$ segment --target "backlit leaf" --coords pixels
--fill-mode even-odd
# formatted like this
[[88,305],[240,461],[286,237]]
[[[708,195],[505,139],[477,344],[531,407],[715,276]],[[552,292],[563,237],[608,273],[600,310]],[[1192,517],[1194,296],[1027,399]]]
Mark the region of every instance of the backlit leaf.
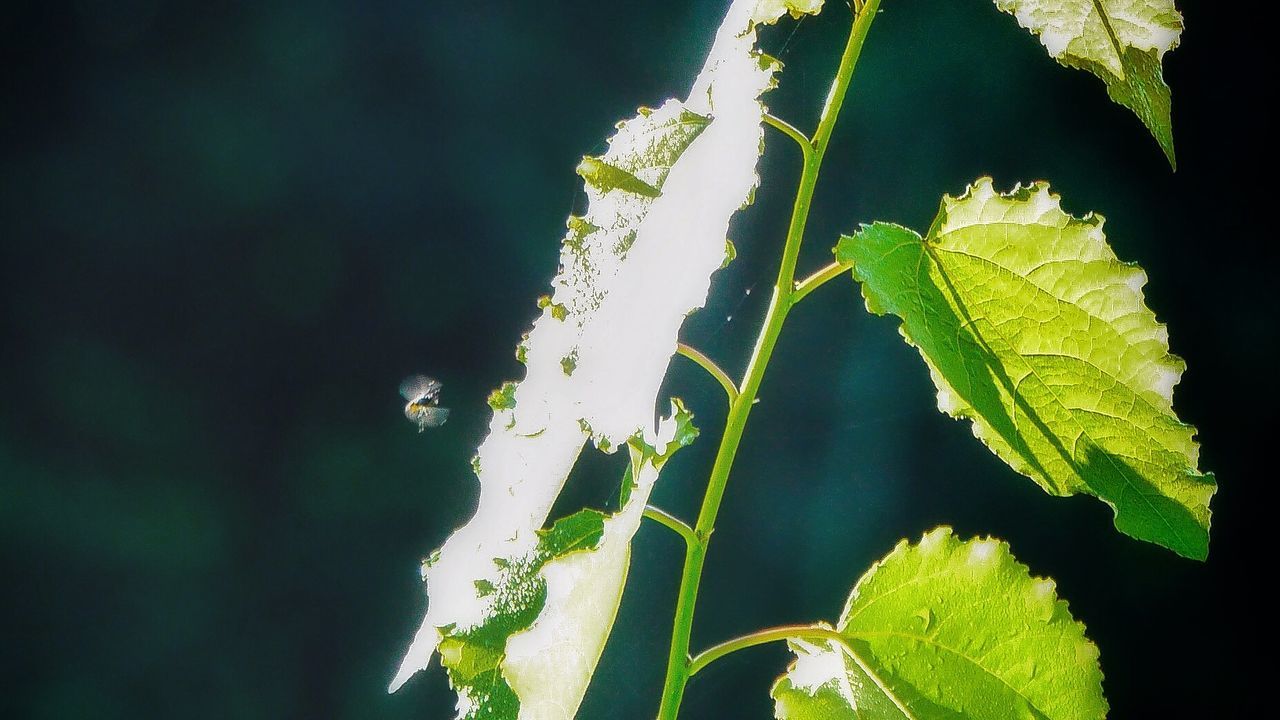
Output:
[[994,0],[1000,10],[1015,15],[1020,25],[1037,35],[1052,57],[1065,66],[1086,70],[1102,79],[1112,100],[1132,110],[1153,134],[1172,166],[1176,164],[1170,114],[1170,90],[1163,80],[1161,62],[1164,54],[1177,46],[1183,26],[1182,19],[1172,0]]
[[1197,471],[1198,451],[1193,428],[1179,421],[1172,409],[1172,391],[1186,366],[1168,351],[1167,332],[1143,302],[1144,271],[1118,260],[1104,239],[1102,216],[1071,217],[1061,210],[1058,199],[1042,182],[1001,196],[984,177],[959,198],[946,197],[927,237],[895,225],[877,223],[839,241],[837,256],[852,264],[870,311],[901,317],[903,336],[919,350],[930,369],[941,410],[973,421],[974,434],[1010,465],[1055,495],[1091,493],[1113,506],[1118,530],[1202,560],[1208,553],[1209,501],[1216,488],[1212,476]]
[[928,532],[916,546],[903,541],[858,581],[836,627],[846,642],[820,641],[792,643],[798,659],[776,683],[773,690],[779,720],[1101,720],[1107,713],[1097,649],[1084,635],[1084,626],[1072,619],[1066,603],[1057,598],[1053,581],[1034,577],[1012,557],[1006,544],[989,538],[962,542],[947,527]]

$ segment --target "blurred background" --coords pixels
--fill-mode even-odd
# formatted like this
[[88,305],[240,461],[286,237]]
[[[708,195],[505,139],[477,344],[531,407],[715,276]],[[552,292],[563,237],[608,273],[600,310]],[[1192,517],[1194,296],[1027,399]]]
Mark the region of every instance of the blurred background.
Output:
[[[18,718],[449,718],[454,698],[437,666],[391,697],[384,689],[425,609],[417,562],[472,513],[478,490],[467,463],[487,424],[486,392],[523,371],[512,354],[554,272],[564,217],[582,202],[573,168],[581,154],[599,152],[615,121],[687,91],[728,2],[576,2],[199,3],[13,2],[0,19],[0,84],[0,624],[0,716]],[[835,235],[877,218],[926,229],[942,195],[990,173],[999,187],[1048,178],[1071,213],[1103,212],[1115,252],[1149,270],[1148,300],[1190,367],[1175,397],[1180,417],[1200,427],[1204,467],[1219,476],[1210,561],[1197,564],[1115,532],[1106,506],[1089,498],[1051,499],[973,440],[968,426],[939,415],[924,365],[898,338],[895,320],[868,316],[850,283],[830,283],[792,315],[744,442],[713,544],[693,639],[699,647],[766,625],[836,618],[854,580],[898,540],[947,522],[961,534],[1001,536],[1036,574],[1050,575],[1099,646],[1113,717],[1230,717],[1248,703],[1251,678],[1237,657],[1267,622],[1245,571],[1254,533],[1246,508],[1259,505],[1255,421],[1242,409],[1270,402],[1256,386],[1277,350],[1275,312],[1260,235],[1248,229],[1237,173],[1256,164],[1247,77],[1225,14],[1187,0],[1184,45],[1166,57],[1180,167],[1172,174],[1152,138],[1090,75],[1057,67],[1033,38],[986,1],[886,0],[860,66],[818,190],[801,270],[825,264]],[[740,374],[763,313],[799,168],[795,148],[770,130],[757,204],[734,220],[739,259],[715,278],[707,307],[688,320],[681,337]],[[668,531],[647,525],[638,535],[628,594],[581,718],[652,718],[661,682],[682,547]],[[768,30],[763,44],[788,66],[769,102],[776,114],[811,129],[849,25],[845,3],[833,0],[822,16]],[[656,490],[655,503],[692,519],[724,416],[719,387],[677,357],[664,392],[686,398],[704,434],[673,461]],[[683,718],[771,718],[768,685],[789,660],[782,647],[764,647],[721,661],[691,684]],[[402,418],[397,383],[412,371],[442,378],[451,421],[422,435]],[[616,486],[620,456],[585,462],[562,503],[605,498]]]

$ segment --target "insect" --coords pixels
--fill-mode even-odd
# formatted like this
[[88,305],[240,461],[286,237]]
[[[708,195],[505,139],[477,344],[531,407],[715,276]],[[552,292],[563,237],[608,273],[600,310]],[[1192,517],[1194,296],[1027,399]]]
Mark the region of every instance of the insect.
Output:
[[442,384],[437,380],[424,375],[414,375],[407,378],[401,383],[399,391],[407,402],[404,409],[404,413],[407,419],[416,424],[421,432],[430,427],[438,427],[444,424],[449,414],[449,409],[437,406]]

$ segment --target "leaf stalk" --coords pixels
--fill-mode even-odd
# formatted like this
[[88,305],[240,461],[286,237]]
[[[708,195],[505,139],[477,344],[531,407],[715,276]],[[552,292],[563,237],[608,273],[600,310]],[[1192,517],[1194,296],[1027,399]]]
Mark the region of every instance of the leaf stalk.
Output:
[[677,342],[677,353],[696,363],[710,374],[723,388],[727,395],[730,406],[736,401],[739,391],[726,372],[707,356],[694,348],[683,343]]
[[767,628],[723,642],[705,650],[693,658],[690,663],[690,676],[695,675],[707,666],[725,656],[744,649],[777,641],[810,639],[831,641],[843,645],[847,644],[846,639],[836,630],[826,627],[811,625],[795,625]]
[[797,303],[814,290],[831,280],[842,275],[852,268],[852,263],[833,262],[803,280],[796,283],[792,299],[793,304]]
[[683,538],[687,547],[697,544],[699,540],[691,527],[680,519],[663,510],[652,505],[647,505],[642,513],[644,517],[657,522],[670,529]]
[[794,141],[800,147],[802,154],[806,160],[812,155],[814,150],[812,141],[799,130],[786,121],[766,112],[763,117],[765,123],[776,129]]

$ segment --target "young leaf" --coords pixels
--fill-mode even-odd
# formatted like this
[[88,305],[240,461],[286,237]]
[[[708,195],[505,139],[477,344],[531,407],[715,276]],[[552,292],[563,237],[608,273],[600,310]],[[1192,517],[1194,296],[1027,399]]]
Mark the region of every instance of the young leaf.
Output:
[[1069,217],[1043,182],[1001,196],[984,177],[959,198],[946,197],[927,237],[895,225],[877,223],[839,241],[837,257],[852,264],[870,311],[901,317],[904,338],[919,349],[938,389],[938,407],[952,416],[972,419],[974,433],[1001,458],[1054,495],[1092,494],[1113,506],[1117,528],[1134,537],[1159,544],[1185,556],[1202,560],[1208,555],[1209,501],[1216,488],[1212,475],[1199,473],[1194,429],[1180,422],[1172,410],[1172,391],[1186,366],[1168,352],[1167,332],[1142,301],[1146,274],[1137,266],[1119,262],[1104,239],[1102,216]]
[[999,10],[1015,15],[1019,24],[1037,35],[1052,57],[1065,66],[1086,70],[1102,79],[1112,100],[1132,110],[1152,133],[1172,166],[1176,166],[1170,115],[1170,92],[1162,77],[1161,61],[1165,53],[1177,46],[1183,26],[1182,17],[1171,0],[994,0]]
[[[518,353],[527,366],[525,379],[490,398],[494,416],[474,464],[481,483],[479,507],[471,520],[452,535],[423,571],[430,602],[426,617],[390,687],[393,691],[426,665],[438,647],[459,697],[460,718],[569,718],[575,713],[609,630],[626,575],[629,546],[649,489],[672,445],[691,438],[681,414],[654,429],[654,406],[684,317],[705,302],[711,274],[723,265],[728,220],[752,195],[762,137],[762,93],[771,87],[778,63],[754,51],[757,0],[735,0],[686,102],[670,101],[619,125],[606,153],[579,165],[590,207],[583,217],[569,218],[553,293]],[[606,452],[621,445],[655,448],[648,460],[634,461],[619,513],[604,519],[599,543],[561,553],[548,551],[542,527],[588,436]],[[770,23],[792,6],[787,6],[762,18]]]
[[791,643],[798,659],[772,688],[779,720],[994,720],[1097,720],[1106,716],[1097,649],[1084,635],[1084,626],[1072,619],[1065,602],[1056,598],[1054,581],[1034,577],[1014,559],[1005,543],[990,539],[961,542],[945,527],[928,532],[916,546],[903,541],[857,582],[836,628],[846,642],[820,640]]

